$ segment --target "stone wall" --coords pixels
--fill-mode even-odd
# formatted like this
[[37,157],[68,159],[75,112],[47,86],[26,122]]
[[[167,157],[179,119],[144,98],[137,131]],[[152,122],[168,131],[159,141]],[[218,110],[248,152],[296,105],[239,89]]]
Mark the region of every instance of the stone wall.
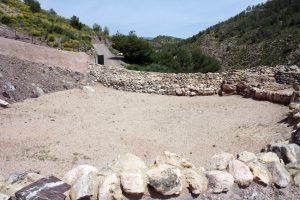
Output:
[[218,90],[223,78],[220,74],[216,73],[212,73],[204,74],[200,73],[190,74],[157,73],[149,72],[144,72],[132,71],[122,68],[117,68],[109,66],[91,65],[90,68],[90,73],[96,77],[97,81],[101,83],[105,86],[114,88],[114,89],[133,92],[150,93],[164,95],[191,96],[196,96],[213,95],[217,94]]
[[61,180],[53,176],[45,177],[35,172],[13,173],[6,179],[0,177],[0,200],[19,199],[33,200],[36,199],[52,199],[58,200],[62,199],[77,200],[88,199],[93,200],[134,199],[229,199],[300,199],[300,145],[300,128],[292,133],[292,138],[288,141],[282,141],[268,145],[262,152],[257,154],[250,152],[242,151],[236,156],[225,152],[212,156],[210,163],[210,168],[206,169],[195,165],[189,161],[177,155],[167,151],[158,156],[152,166],[146,166],[143,160],[135,155],[129,154],[122,155],[112,162],[107,168],[99,169],[93,166],[85,165],[78,166],[67,172]]
[[278,70],[275,75],[276,81],[281,84],[286,84],[293,85],[295,83],[300,84],[300,71],[299,67],[295,66],[285,67],[287,66],[280,66],[279,65]]

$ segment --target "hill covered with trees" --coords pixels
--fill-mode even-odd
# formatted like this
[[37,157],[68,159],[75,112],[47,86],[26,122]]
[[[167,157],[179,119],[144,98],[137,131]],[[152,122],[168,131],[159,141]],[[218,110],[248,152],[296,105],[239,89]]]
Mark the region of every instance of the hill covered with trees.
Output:
[[71,51],[79,48],[82,50],[87,50],[91,48],[91,36],[106,37],[109,33],[107,26],[102,29],[101,25],[95,24],[92,28],[82,23],[78,17],[74,16],[69,19],[64,18],[58,15],[53,9],[47,10],[43,10],[37,0],[24,0],[24,2],[20,0],[0,0],[0,22],[18,31],[31,36],[47,44],[51,47],[55,47]]
[[206,53],[217,58],[221,63],[224,68],[239,68],[254,67],[260,65],[267,65],[271,66],[281,64],[296,64],[300,65],[300,0],[270,0],[263,4],[251,7],[249,6],[246,10],[226,21],[213,26],[202,32],[182,42],[182,46],[190,45],[199,47]]

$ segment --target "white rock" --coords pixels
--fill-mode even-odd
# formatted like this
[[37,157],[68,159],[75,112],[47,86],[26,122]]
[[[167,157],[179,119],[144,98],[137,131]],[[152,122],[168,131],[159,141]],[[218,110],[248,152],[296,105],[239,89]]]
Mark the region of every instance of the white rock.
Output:
[[9,200],[12,198],[10,196],[2,193],[0,193],[0,200]]
[[208,181],[206,177],[203,173],[203,172],[199,170],[199,171],[196,172],[194,169],[185,169],[183,172],[184,175],[186,179],[188,186],[189,189],[191,193],[195,195],[199,195],[207,191],[208,185]]
[[258,160],[263,163],[279,162],[280,162],[280,160],[276,153],[270,152],[266,153],[263,153],[258,155]]
[[234,183],[234,179],[232,175],[227,172],[221,171],[207,171],[205,173],[208,179],[208,191],[216,194],[229,191],[232,187]]
[[88,165],[79,165],[68,172],[64,175],[63,180],[64,182],[69,184],[72,185],[81,177],[90,173],[91,172],[99,173],[98,169],[92,166]]
[[149,185],[154,188],[157,192],[163,195],[174,195],[179,194],[182,190],[183,186],[182,185],[181,176],[182,176],[180,171],[177,167],[169,165],[161,165],[159,166],[154,168],[147,171],[147,175],[149,180]]
[[268,164],[268,167],[270,171],[273,178],[273,182],[276,183],[274,184],[281,188],[284,188],[288,186],[291,178],[289,173],[283,164],[282,164],[278,162],[272,162]]
[[114,173],[107,176],[102,183],[99,189],[98,199],[101,200],[116,200],[123,199],[122,192],[120,185],[120,181],[117,175],[117,174]]
[[257,157],[254,153],[246,151],[244,151],[238,154],[238,160],[243,161],[241,162],[248,163],[255,162],[257,161]]
[[253,175],[250,170],[249,167],[242,162],[238,160],[233,160],[229,162],[229,173],[231,173],[232,174],[234,178],[236,183],[241,186],[246,186],[250,185],[253,180]]
[[267,166],[259,162],[253,162],[248,164],[249,167],[252,172],[254,178],[254,182],[255,181],[259,183],[262,183],[264,185],[270,185],[272,181],[271,175],[269,171],[268,170]]
[[97,197],[100,180],[96,173],[92,171],[91,172],[80,177],[71,188],[70,195],[72,200],[77,200],[86,199],[88,198],[90,200],[97,200]]
[[83,92],[88,93],[86,94],[90,94],[95,93],[95,89],[91,88],[93,87],[87,86],[83,86],[82,88]]
[[121,176],[120,174],[122,188],[125,193],[133,195],[140,195],[144,194],[146,185],[145,176],[141,170],[139,169],[130,169],[128,170],[122,171]]
[[147,167],[142,159],[132,154],[124,154],[126,155],[119,156],[119,158],[115,161],[114,162],[112,168],[115,171],[119,172],[131,169],[137,169],[146,170]]
[[0,107],[4,107],[5,108],[9,107],[9,103],[5,101],[0,99]]
[[234,159],[234,156],[232,154],[228,153],[224,153],[226,152],[218,154],[217,154],[213,156],[211,160],[211,164],[213,169],[221,170],[225,170],[227,167],[230,161]]
[[155,164],[158,165],[166,164],[182,168],[194,168],[195,166],[191,163],[185,159],[173,153],[166,151],[161,154],[163,155],[158,156],[155,161]]

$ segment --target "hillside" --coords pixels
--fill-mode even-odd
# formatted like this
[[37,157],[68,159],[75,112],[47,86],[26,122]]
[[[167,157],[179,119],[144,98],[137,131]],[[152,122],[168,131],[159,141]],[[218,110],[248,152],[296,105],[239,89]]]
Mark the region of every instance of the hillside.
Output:
[[300,0],[273,0],[253,7],[249,7],[238,15],[224,22],[218,24],[182,42],[183,46],[187,45],[200,47],[204,52],[220,60],[224,68],[242,68],[253,67],[261,65],[268,65],[273,66],[279,64],[296,64],[300,65]]
[[41,9],[40,4],[35,0],[26,0],[25,3],[20,0],[0,0],[0,23],[4,24],[16,30],[17,31],[27,35],[32,36],[35,40],[39,40],[44,43],[51,47],[60,48],[66,50],[73,51],[77,50],[84,51],[88,51],[92,47],[91,42],[91,36],[95,36],[97,33],[100,38],[103,34],[101,31],[95,30],[80,22],[78,17],[74,16],[70,19],[67,19],[60,16],[52,9],[48,11]]

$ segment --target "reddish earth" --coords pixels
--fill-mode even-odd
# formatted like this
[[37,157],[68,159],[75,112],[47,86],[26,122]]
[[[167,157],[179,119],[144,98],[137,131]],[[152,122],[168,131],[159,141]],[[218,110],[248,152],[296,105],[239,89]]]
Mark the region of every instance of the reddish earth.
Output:
[[85,53],[81,52],[71,52],[59,50],[42,46],[27,43],[10,39],[0,37],[0,54],[6,56],[15,57],[19,59],[39,63],[61,67],[67,69],[85,74],[88,72],[88,66],[91,61],[89,56]]

